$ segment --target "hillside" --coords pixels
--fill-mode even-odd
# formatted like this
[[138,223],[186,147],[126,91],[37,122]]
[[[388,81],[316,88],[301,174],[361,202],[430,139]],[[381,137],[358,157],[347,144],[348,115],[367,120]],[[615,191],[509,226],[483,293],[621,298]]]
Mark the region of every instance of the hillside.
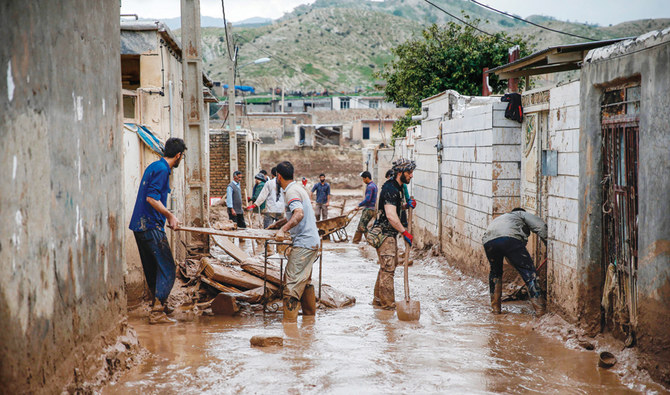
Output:
[[[390,49],[413,36],[432,23],[445,23],[450,17],[421,0],[388,0],[381,2],[362,0],[318,0],[311,5],[303,5],[271,24],[259,27],[239,27],[234,29],[239,46],[239,66],[262,57],[272,56],[274,61],[259,65],[248,65],[239,70],[240,83],[257,86],[259,91],[267,91],[272,87],[285,85],[287,90],[316,91],[328,90],[349,92],[371,89],[374,83],[372,75],[391,59]],[[439,0],[439,4],[449,12],[460,15],[462,9],[468,15],[482,20],[480,27],[489,32],[503,31],[524,36],[537,50],[554,45],[586,41],[540,29],[508,17],[484,9],[468,1],[458,0]],[[561,21],[545,16],[531,16],[530,20],[555,29],[595,39],[636,36],[652,30],[670,26],[670,19],[639,20],[606,27]],[[202,33],[204,68],[214,80],[227,79],[225,34],[223,28],[204,28]]]

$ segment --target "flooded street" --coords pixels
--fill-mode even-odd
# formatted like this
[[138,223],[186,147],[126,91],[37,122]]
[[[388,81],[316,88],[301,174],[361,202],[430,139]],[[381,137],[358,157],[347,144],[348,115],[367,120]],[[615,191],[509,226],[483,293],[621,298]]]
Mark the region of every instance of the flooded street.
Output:
[[[536,319],[527,303],[504,304],[503,309],[507,314],[496,316],[489,313],[487,289],[483,282],[467,277],[432,258],[417,261],[410,269],[411,296],[422,303],[420,322],[400,322],[394,312],[374,309],[371,304],[374,284],[378,268],[373,250],[368,246],[328,243],[324,247],[324,282],[357,298],[354,307],[318,311],[315,319],[298,318],[298,323],[282,325],[280,312],[238,317],[199,317],[194,321],[162,326],[149,326],[145,317],[131,315],[130,323],[136,330],[140,341],[153,355],[114,384],[104,389],[104,394],[149,393],[217,394],[224,393],[491,393],[624,393],[657,388],[637,383],[624,385],[617,374],[597,367],[597,352],[567,348],[561,341],[536,333],[528,323]],[[284,347],[252,348],[249,341],[253,335],[280,336],[284,338]],[[399,267],[395,276],[396,298],[401,298],[403,269]]]

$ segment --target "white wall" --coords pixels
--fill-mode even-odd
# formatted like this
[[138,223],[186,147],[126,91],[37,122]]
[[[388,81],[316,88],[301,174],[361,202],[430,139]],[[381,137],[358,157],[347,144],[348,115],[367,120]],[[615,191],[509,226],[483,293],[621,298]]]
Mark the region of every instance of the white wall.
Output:
[[577,266],[578,210],[579,158],[580,112],[580,82],[578,81],[551,89],[550,100],[548,143],[549,149],[558,151],[558,175],[554,177],[547,177],[547,221],[549,230],[548,235],[548,262],[549,292],[552,303],[560,305],[565,311],[573,312],[577,310],[576,294],[571,291],[576,283],[574,279]]

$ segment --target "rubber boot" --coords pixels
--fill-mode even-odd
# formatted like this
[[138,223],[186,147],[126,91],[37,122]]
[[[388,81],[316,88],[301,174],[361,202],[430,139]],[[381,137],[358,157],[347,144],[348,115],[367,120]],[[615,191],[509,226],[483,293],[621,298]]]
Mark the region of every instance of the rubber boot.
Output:
[[151,306],[151,312],[162,312],[164,309],[164,307],[160,300],[156,298],[154,298],[154,300]]
[[306,286],[304,291],[300,300],[303,314],[303,316],[314,316],[316,313],[316,299],[314,287],[312,284]]
[[356,231],[353,237],[352,243],[354,244],[358,244],[362,239],[363,233],[359,231]]
[[537,317],[544,315],[546,312],[546,301],[544,297],[542,296],[538,296],[536,297],[532,297],[529,299],[535,311]]
[[493,314],[501,314],[501,309],[502,287],[502,278],[495,278],[491,280],[493,287],[493,291],[490,295],[491,299],[491,306]]
[[285,297],[283,301],[283,321],[288,322],[293,322],[297,321],[297,319],[299,312],[299,301],[292,297]]

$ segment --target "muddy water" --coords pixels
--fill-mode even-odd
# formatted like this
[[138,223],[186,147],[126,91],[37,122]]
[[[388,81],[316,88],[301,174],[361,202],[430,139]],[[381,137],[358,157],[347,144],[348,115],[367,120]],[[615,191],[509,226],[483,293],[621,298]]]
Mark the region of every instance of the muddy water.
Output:
[[[328,243],[324,255],[324,282],[358,298],[355,306],[338,310],[320,310],[314,320],[299,318],[297,324],[282,325],[281,314],[258,314],[245,317],[201,317],[193,322],[184,322],[166,326],[149,326],[144,317],[131,317],[131,324],[136,329],[141,343],[154,355],[118,382],[104,389],[104,394],[149,393],[219,394],[224,393],[466,393],[603,393],[625,393],[633,391],[621,383],[617,374],[596,367],[597,355],[593,352],[568,349],[559,341],[539,334],[522,324],[534,319],[525,303],[503,306],[508,313],[497,317],[489,314],[487,289],[482,282],[470,279],[434,261],[428,260],[417,262],[409,269],[413,299],[421,301],[421,318],[419,322],[399,322],[393,312],[376,310],[370,304],[378,268],[368,247]],[[284,337],[284,346],[280,348],[250,348],[249,339],[255,335],[275,335]],[[396,296],[402,292],[402,268],[396,271]]]

